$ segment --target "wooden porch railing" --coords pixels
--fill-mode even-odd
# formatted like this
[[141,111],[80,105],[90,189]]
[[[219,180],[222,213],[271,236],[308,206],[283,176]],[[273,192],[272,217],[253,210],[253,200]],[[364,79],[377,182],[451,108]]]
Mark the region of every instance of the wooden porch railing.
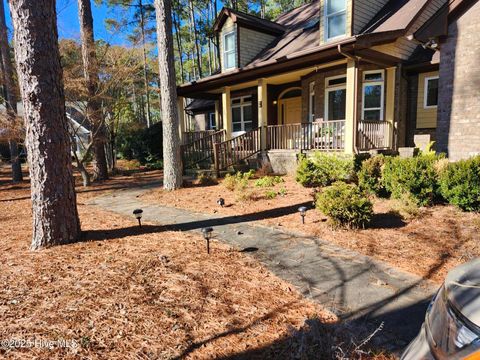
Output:
[[181,144],[186,145],[201,139],[202,138],[209,136],[217,132],[216,130],[203,130],[201,131],[191,131],[183,132],[183,140]]
[[239,164],[240,162],[249,158],[255,155],[261,151],[261,138],[262,128],[256,128],[234,138],[214,144],[214,162],[216,171],[226,170],[228,167]]
[[307,123],[303,123],[280,125],[273,125],[267,126],[267,148],[270,150],[282,149],[280,150],[310,150],[339,151],[344,149],[345,145],[345,120],[337,120],[333,121],[327,121]]
[[181,145],[181,150],[183,165],[184,169],[191,167],[201,162],[206,161],[210,159],[213,161],[214,149],[214,144],[223,142],[225,139],[226,132],[223,128],[222,130],[214,132],[208,135],[203,136],[196,140],[185,145]]
[[391,147],[390,140],[391,130],[391,123],[387,121],[382,121],[362,120],[358,122],[357,141],[357,147],[359,151],[378,149],[387,149]]

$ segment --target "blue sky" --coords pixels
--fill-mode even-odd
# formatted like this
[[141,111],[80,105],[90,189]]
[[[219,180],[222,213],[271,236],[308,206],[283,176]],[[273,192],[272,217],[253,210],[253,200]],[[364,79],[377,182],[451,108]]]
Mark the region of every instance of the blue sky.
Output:
[[[60,38],[69,38],[80,39],[79,29],[78,14],[77,0],[57,0],[57,23],[59,35]],[[105,27],[105,19],[114,17],[114,10],[110,9],[104,5],[97,6],[92,0],[92,10],[94,21],[94,25],[95,39],[102,39],[108,42],[116,44],[125,44],[127,43],[124,37],[119,34],[111,34]],[[11,23],[10,13],[5,0],[4,2],[7,25],[9,28],[11,34],[13,30]],[[117,9],[116,11],[121,11]]]

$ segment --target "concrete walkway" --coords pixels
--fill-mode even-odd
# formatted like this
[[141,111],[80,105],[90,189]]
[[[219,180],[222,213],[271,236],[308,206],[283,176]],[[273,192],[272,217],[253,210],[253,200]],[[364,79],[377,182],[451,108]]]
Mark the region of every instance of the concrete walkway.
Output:
[[[200,233],[200,229],[207,226],[214,227],[214,238],[250,253],[278,276],[292,283],[303,294],[339,315],[342,319],[363,322],[374,328],[384,321],[384,328],[374,340],[377,345],[396,352],[403,348],[417,333],[423,320],[426,307],[437,286],[414,275],[403,272],[371,258],[315,238],[271,227],[254,224],[250,219],[240,216],[207,215],[170,207],[158,206],[141,202],[138,196],[159,183],[144,187],[123,189],[108,195],[96,198],[88,203],[122,214],[130,216],[135,208],[142,208],[144,221],[166,226],[170,229]],[[212,257],[216,253],[213,244]]]

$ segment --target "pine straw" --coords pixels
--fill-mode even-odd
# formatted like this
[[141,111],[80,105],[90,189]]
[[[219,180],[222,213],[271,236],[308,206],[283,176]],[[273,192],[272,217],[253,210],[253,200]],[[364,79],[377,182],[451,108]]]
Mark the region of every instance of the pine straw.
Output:
[[[0,301],[0,339],[75,340],[80,346],[75,349],[51,349],[39,348],[0,350],[0,356],[19,359],[37,358],[60,359],[83,357],[109,359],[137,358],[142,359],[185,357],[199,359],[219,358],[239,354],[275,358],[289,358],[294,355],[314,351],[325,356],[332,350],[333,336],[326,335],[335,320],[334,316],[301,296],[291,285],[279,279],[249,257],[221,243],[213,241],[211,256],[206,254],[204,240],[198,235],[164,231],[159,227],[148,224],[139,230],[133,219],[79,205],[82,227],[86,232],[84,242],[50,248],[39,252],[32,252],[28,250],[31,234],[30,203],[24,182],[13,189],[11,185],[0,186],[0,212],[1,216],[0,237],[1,286]],[[304,335],[312,325],[306,325],[307,320],[322,332],[313,342],[306,343]],[[85,199],[79,194],[79,204]]]
[[[206,186],[192,185],[174,192],[167,192],[155,189],[141,197],[143,201],[172,206],[186,208],[193,211],[228,216],[247,215],[248,219],[264,225],[278,226],[309,235],[313,235],[336,244],[376,258],[404,270],[434,281],[442,282],[448,271],[456,266],[480,255],[480,214],[465,213],[452,206],[437,206],[421,210],[417,219],[403,220],[392,210],[393,204],[390,200],[374,199],[375,216],[372,225],[368,229],[351,231],[333,229],[328,225],[326,217],[318,211],[312,209],[307,212],[306,224],[302,225],[297,208],[302,205],[312,206],[314,192],[297,184],[292,177],[284,177],[285,182],[275,186],[276,192],[285,187],[287,194],[271,200],[265,198],[265,188],[257,188],[253,187],[254,179],[250,183],[250,187],[258,195],[251,201],[239,201],[234,192],[229,191],[222,185]],[[226,207],[220,208],[215,202],[220,196],[225,199]]]

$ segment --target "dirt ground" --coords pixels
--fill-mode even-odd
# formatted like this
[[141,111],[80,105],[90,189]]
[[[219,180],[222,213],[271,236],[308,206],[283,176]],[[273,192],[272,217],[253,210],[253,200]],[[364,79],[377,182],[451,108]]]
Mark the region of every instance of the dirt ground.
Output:
[[[248,256],[217,242],[212,243],[216,256],[208,256],[204,250],[204,241],[199,236],[177,232],[169,232],[147,223],[139,230],[135,220],[86,206],[84,200],[107,191],[159,179],[160,172],[137,173],[121,175],[88,189],[78,188],[78,205],[84,237],[80,243],[54,247],[36,252],[30,251],[31,217],[28,180],[13,186],[8,179],[8,168],[0,166],[0,284],[0,356],[15,359],[40,358],[167,359],[180,358],[203,359],[240,357],[253,358],[292,358],[296,356],[316,354],[320,358],[331,358],[334,342],[343,338],[344,345],[353,341],[335,322],[334,316],[301,296],[291,285],[276,277]],[[361,357],[383,359],[383,355]],[[57,341],[66,340],[68,347]]]
[[[273,190],[286,195],[278,195],[273,199],[266,199],[266,191],[273,188],[254,187],[254,179],[250,181],[249,191],[253,193],[250,201],[238,200],[237,193],[227,190],[222,184],[206,186],[192,184],[188,187],[174,192],[165,192],[161,190],[154,190],[144,196],[143,200],[165,205],[179,207],[199,212],[232,215],[246,215],[262,224],[277,226],[309,235],[313,235],[336,244],[376,258],[402,269],[440,283],[450,268],[480,255],[479,231],[480,227],[480,214],[465,213],[451,206],[438,206],[421,209],[419,215],[411,220],[404,220],[392,210],[392,200],[374,199],[375,216],[370,228],[352,231],[332,229],[325,216],[313,208],[313,191],[296,183],[292,177],[283,177],[284,182],[275,186]],[[305,220],[305,225],[302,224],[297,208],[303,205],[309,207]],[[225,198],[226,206],[222,208],[215,203],[219,197]]]

